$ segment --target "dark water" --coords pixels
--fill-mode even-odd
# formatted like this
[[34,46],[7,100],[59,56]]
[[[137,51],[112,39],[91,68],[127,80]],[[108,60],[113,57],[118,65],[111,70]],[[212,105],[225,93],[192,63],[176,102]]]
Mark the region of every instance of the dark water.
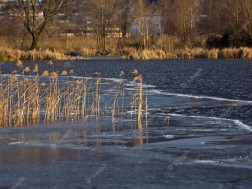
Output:
[[[137,188],[206,189],[251,189],[252,183],[252,60],[205,60],[138,61],[106,60],[72,61],[58,62],[53,65],[55,70],[74,70],[74,76],[93,77],[95,72],[100,72],[105,82],[113,83],[122,82],[121,80],[104,78],[118,78],[121,69],[125,72],[124,82],[127,95],[135,92],[138,88],[137,84],[132,81],[134,77],[131,72],[136,68],[143,75],[144,87],[148,94],[149,102],[148,128],[138,129],[133,121],[117,118],[116,123],[112,128],[110,116],[104,116],[97,120],[90,119],[83,121],[52,123],[43,123],[25,128],[9,128],[0,130],[0,188]],[[1,65],[2,74],[8,74],[16,69],[14,64],[9,63]],[[105,88],[102,94],[105,99],[113,93],[114,88],[109,89]],[[53,68],[39,61],[40,71]],[[130,114],[130,108],[125,107],[125,115]],[[31,66],[35,63],[25,63],[25,66]]]

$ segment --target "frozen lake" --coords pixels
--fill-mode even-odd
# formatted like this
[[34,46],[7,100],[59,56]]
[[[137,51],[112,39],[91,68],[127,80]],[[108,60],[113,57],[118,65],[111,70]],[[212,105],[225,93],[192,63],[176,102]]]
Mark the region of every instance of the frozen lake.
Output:
[[[96,119],[91,116],[84,120],[72,120],[49,123],[42,120],[37,124],[21,128],[0,128],[0,189],[15,188],[78,188],[103,189],[118,188],[191,189],[251,189],[252,183],[252,60],[205,60],[136,61],[120,60],[92,60],[57,62],[53,65],[55,70],[74,70],[73,79],[80,77],[94,77],[94,73],[101,72],[102,81],[107,87],[101,87],[101,103],[106,103],[116,92],[117,83],[123,84],[125,92],[125,104],[123,110],[123,116],[116,117],[113,125],[111,121],[111,115],[105,114]],[[148,96],[148,120],[143,122],[143,126],[139,129],[136,119],[131,117],[137,112],[132,111],[130,104],[131,96],[139,89],[139,85],[131,80],[135,77],[131,74],[135,68],[143,75],[143,90]],[[4,78],[15,69],[15,63],[7,63],[0,66]],[[51,68],[45,62],[38,62],[41,71]],[[119,74],[122,69],[125,73],[124,79],[119,79]],[[28,61],[24,66],[30,66],[35,64]]]

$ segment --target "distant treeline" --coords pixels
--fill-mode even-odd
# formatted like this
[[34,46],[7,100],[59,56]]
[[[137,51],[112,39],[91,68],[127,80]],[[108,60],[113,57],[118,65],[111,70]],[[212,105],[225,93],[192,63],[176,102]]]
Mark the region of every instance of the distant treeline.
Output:
[[[74,36],[82,36],[94,38],[95,47],[91,49],[96,49],[98,54],[109,54],[111,44],[107,38],[116,38],[116,47],[118,51],[126,47],[132,47],[140,50],[147,49],[155,49],[159,47],[164,51],[168,51],[162,47],[169,48],[165,45],[159,44],[158,41],[162,42],[169,38],[170,48],[197,48],[212,49],[216,48],[220,49],[229,48],[252,47],[252,0],[151,0],[61,0],[51,1],[47,0],[41,1],[37,0],[33,1],[18,0],[14,1],[3,1],[0,4],[1,13],[0,32],[1,37],[10,37],[17,40],[19,44],[18,48],[27,49],[48,48],[43,46],[44,40],[51,40],[62,35],[69,37]],[[82,45],[78,48],[80,50],[90,46]],[[164,38],[164,40],[156,40],[159,38]],[[31,42],[27,47],[27,41]]]

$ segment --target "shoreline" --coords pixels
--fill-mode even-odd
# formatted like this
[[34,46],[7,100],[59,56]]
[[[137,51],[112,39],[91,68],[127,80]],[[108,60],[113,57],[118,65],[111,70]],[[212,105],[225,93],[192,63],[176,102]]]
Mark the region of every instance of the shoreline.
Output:
[[210,49],[198,48],[175,50],[172,52],[166,52],[161,49],[157,49],[149,50],[148,49],[142,50],[138,50],[134,48],[125,48],[122,53],[118,53],[110,54],[106,56],[99,56],[95,55],[87,56],[81,54],[77,52],[73,52],[79,55],[74,56],[68,55],[65,53],[59,51],[43,50],[24,51],[8,48],[0,48],[0,62],[11,62],[19,60],[39,61],[46,60],[55,60],[59,61],[66,60],[116,60],[114,59],[123,60],[172,60],[172,59],[176,60],[199,59],[252,59],[252,48],[243,47],[239,48]]

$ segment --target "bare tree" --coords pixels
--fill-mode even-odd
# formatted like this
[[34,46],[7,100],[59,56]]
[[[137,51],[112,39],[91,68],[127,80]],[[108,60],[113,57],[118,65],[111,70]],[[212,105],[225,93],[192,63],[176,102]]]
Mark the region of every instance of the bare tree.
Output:
[[[218,1],[214,0],[204,0],[202,8],[203,10],[203,14],[208,16],[207,17],[206,23],[204,26],[206,31],[205,32],[209,34],[212,34],[223,33],[224,29],[226,26],[222,22],[223,20],[225,24],[227,22],[226,17],[225,15],[221,15],[220,12],[223,12],[223,0]],[[219,18],[221,17],[222,19]]]
[[245,18],[245,23],[244,23],[248,31],[248,33],[250,36],[251,38],[252,36],[252,1],[250,0],[241,0],[241,8]]
[[145,49],[149,47],[150,38],[153,34],[153,23],[154,13],[153,6],[150,5],[148,1],[144,0],[136,0],[135,2],[134,9],[135,7],[134,12],[136,16],[136,20],[135,21],[139,32],[142,37],[143,43],[143,48]]
[[229,25],[235,30],[239,29],[239,28],[242,23],[243,22],[241,22],[243,18],[242,17],[242,12],[241,1],[243,0],[224,0],[223,2],[226,9],[227,14],[228,12],[229,21]]
[[115,9],[116,15],[115,13],[116,19],[116,24],[118,28],[118,49],[122,48],[121,47],[121,44],[124,42],[127,37],[129,37],[130,29],[134,20],[133,13],[134,15],[132,7],[134,0],[117,0],[116,6]]
[[195,0],[177,0],[176,20],[177,31],[182,44],[187,44],[191,45],[193,41],[193,37],[195,37],[197,26],[197,20],[200,14],[200,8],[199,3]]
[[97,39],[97,48],[103,52],[105,52],[106,48],[106,40],[108,33],[113,26],[112,23],[114,19],[114,12],[115,0],[93,0],[91,4],[91,9],[92,9],[91,13],[93,30],[95,31]]
[[163,37],[163,36],[165,32],[165,28],[168,21],[169,16],[168,14],[169,8],[169,4],[170,2],[166,0],[161,0],[157,3],[156,8],[155,16],[157,23],[158,21],[158,27],[160,36]]
[[123,38],[125,38],[129,32],[129,30],[131,26],[133,20],[132,15],[132,8],[133,0],[118,0],[117,3],[117,8],[116,12],[118,25]]
[[56,17],[63,5],[67,0],[17,0],[16,4],[14,6],[13,10],[18,16],[21,20],[25,29],[28,31],[32,38],[32,43],[30,49],[36,49],[40,37],[43,31],[47,30],[46,29],[52,22]]

